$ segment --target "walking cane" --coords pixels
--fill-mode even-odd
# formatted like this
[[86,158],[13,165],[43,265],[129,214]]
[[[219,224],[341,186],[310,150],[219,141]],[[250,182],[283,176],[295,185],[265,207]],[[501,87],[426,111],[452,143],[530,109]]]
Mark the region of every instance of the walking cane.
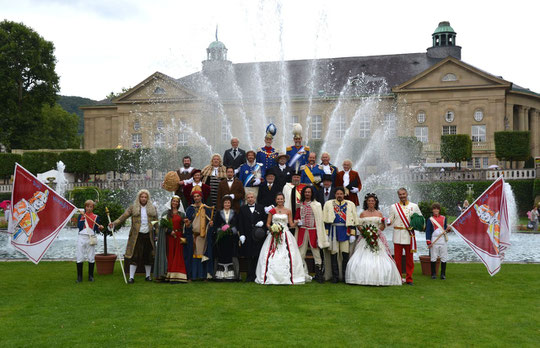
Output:
[[[116,253],[117,253],[118,259],[121,265],[121,272],[122,272],[125,283],[127,284],[127,281],[124,269],[122,258],[119,254],[118,248],[114,232],[114,226],[112,230],[108,225],[109,232],[110,230],[113,237],[113,241],[115,245]],[[109,224],[113,223],[111,221],[109,210],[108,207],[105,207],[105,210],[108,218]]]

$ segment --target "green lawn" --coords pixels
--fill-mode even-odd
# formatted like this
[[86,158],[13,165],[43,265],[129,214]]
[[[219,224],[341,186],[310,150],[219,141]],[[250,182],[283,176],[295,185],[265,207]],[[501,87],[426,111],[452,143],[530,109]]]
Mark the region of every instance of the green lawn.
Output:
[[75,284],[76,273],[75,262],[43,262],[36,266],[29,262],[0,262],[0,290],[4,297],[0,304],[0,334],[2,347],[21,346],[71,347],[78,346],[146,347],[153,346],[314,346],[537,346],[540,336],[540,265],[505,264],[499,274],[491,278],[482,264],[448,264],[447,281],[433,280],[420,274],[420,264],[415,265],[415,286],[389,287],[384,288],[312,283],[300,286],[265,286],[241,283],[231,284],[204,282],[175,285],[143,282],[143,276],[137,276],[135,285],[125,285],[116,264],[116,274],[109,276],[96,276],[96,283]]

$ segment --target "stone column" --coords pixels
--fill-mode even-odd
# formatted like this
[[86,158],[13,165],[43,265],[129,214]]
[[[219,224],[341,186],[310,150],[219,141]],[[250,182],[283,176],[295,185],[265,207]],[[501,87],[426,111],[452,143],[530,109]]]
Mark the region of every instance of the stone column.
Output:
[[509,103],[507,103],[506,106],[504,122],[504,128],[502,128],[506,131],[513,130],[514,125],[513,124],[513,109],[514,105]]
[[524,123],[524,130],[526,131],[530,130],[529,123],[529,112],[530,108],[528,107],[523,107]]
[[524,107],[521,105],[519,105],[518,108],[518,130],[520,131],[524,131],[525,129],[525,118]]
[[531,134],[531,156],[536,157],[540,157],[540,110],[532,109],[531,114],[531,122],[530,126]]

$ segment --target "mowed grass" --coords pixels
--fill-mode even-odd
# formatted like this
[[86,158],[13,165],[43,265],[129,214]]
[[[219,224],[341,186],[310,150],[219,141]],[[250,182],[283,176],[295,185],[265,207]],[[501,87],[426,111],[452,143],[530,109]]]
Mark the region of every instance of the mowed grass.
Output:
[[3,298],[0,302],[0,347],[35,346],[59,347],[90,346],[137,347],[186,345],[192,347],[233,346],[511,346],[537,346],[540,338],[540,265],[505,264],[496,276],[490,277],[482,264],[449,264],[445,281],[422,276],[419,263],[415,268],[415,285],[396,287],[368,287],[326,283],[322,285],[317,283],[295,286],[264,286],[255,284],[199,282],[175,285],[144,282],[143,276],[137,276],[135,285],[125,285],[117,263],[115,275],[97,277],[93,284],[86,281],[81,284],[75,284],[76,271],[75,262],[43,262],[37,265],[27,262],[0,262],[0,288]]

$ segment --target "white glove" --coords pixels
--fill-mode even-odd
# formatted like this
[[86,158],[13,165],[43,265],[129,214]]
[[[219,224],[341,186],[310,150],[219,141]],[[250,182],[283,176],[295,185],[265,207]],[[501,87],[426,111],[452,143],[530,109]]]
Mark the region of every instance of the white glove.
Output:
[[355,242],[356,241],[356,237],[353,235],[352,234],[349,238],[349,241],[351,244]]
[[298,226],[302,226],[303,224],[302,220],[298,220],[297,225]]
[[260,221],[256,223],[255,226],[258,227],[262,227],[263,225],[263,221]]
[[240,168],[238,168],[234,170],[235,175],[237,175],[240,170]]
[[350,191],[353,193],[358,193],[359,191],[360,190],[356,187],[353,187]]
[[256,186],[260,185],[261,181],[260,178],[258,178],[254,181],[253,185]]
[[242,235],[239,237],[241,244],[245,244],[244,243],[246,239],[247,238],[243,235]]
[[233,201],[235,196],[236,195],[232,194],[227,195],[232,198],[230,199],[233,199]]
[[273,207],[274,206],[272,206],[268,206],[264,208],[264,209],[267,215],[269,212]]

